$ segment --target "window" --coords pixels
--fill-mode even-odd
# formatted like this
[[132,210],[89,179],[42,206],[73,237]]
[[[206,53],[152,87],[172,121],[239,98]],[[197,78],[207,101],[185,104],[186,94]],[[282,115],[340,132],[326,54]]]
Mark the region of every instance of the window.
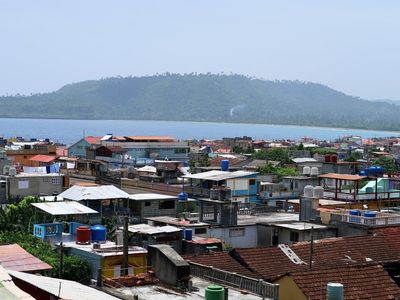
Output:
[[18,189],[28,189],[29,187],[29,181],[27,180],[19,180],[18,183]]
[[175,150],[175,154],[186,154],[186,148],[176,148]]
[[207,228],[196,228],[194,231],[195,234],[206,234],[207,232]]
[[290,231],[290,241],[293,242],[298,242],[299,240],[299,232],[294,231]]
[[61,185],[61,178],[59,177],[55,177],[57,178],[52,178],[51,181],[53,185]]
[[245,235],[245,228],[234,228],[229,230],[229,236],[232,237],[241,237]]
[[146,207],[150,206],[151,206],[151,205],[150,201],[147,201],[145,202],[145,206],[148,206]]
[[168,200],[164,201],[160,201],[159,204],[159,209],[174,209],[175,207],[175,201],[173,200]]
[[250,179],[249,181],[249,185],[255,185],[256,184],[256,180],[254,179]]

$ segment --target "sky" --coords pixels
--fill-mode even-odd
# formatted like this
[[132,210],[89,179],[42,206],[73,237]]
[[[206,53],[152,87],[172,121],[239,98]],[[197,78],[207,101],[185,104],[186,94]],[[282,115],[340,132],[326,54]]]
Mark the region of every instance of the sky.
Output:
[[321,83],[348,94],[367,99],[389,99],[400,100],[400,1],[338,0],[294,0],[290,1],[248,0],[204,0],[200,1],[178,0],[141,1],[63,0],[0,0],[0,95],[13,94],[25,94],[54,91],[66,84],[85,80],[116,76],[139,76],[165,72],[178,73],[237,73],[272,80],[300,80]]

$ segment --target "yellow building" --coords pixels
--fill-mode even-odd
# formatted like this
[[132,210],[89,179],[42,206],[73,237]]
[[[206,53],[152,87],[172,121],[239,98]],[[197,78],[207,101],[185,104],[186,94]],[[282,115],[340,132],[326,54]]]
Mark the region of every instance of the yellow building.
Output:
[[[88,261],[91,267],[92,278],[97,280],[99,270],[101,270],[102,277],[110,278],[115,277],[119,277],[124,274],[122,266],[123,264],[123,252],[122,245],[117,245],[113,242],[106,241],[106,243],[98,244],[79,245],[74,242],[68,242],[63,244],[69,254],[78,256]],[[139,274],[147,271],[147,250],[141,247],[129,246],[128,251],[128,274]]]

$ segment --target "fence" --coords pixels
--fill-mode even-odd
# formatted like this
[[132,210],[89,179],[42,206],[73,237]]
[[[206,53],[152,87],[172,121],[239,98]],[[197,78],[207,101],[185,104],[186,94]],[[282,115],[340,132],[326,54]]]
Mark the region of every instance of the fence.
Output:
[[189,261],[191,275],[206,279],[216,283],[223,284],[248,291],[266,298],[270,299],[279,300],[279,285],[266,282],[260,278],[260,280],[240,275],[235,273],[229,272],[215,268],[195,263]]

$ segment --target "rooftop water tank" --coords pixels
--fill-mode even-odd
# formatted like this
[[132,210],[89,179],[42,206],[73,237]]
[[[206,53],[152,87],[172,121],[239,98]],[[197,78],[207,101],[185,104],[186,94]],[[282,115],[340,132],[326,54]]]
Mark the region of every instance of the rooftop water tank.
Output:
[[332,163],[337,163],[338,159],[337,155],[331,155],[330,159]]
[[304,166],[303,169],[303,175],[310,175],[311,173],[311,168],[308,166]]
[[359,176],[367,176],[367,174],[365,170],[363,170],[359,172]]
[[369,225],[374,225],[376,224],[376,220],[377,214],[375,211],[366,211],[363,213],[364,219],[364,224]]
[[91,227],[91,238],[92,242],[105,242],[106,240],[106,229],[104,226],[100,225],[95,225]]
[[229,169],[229,160],[221,160],[221,170],[224,171],[228,171]]
[[327,154],[326,156],[325,154],[325,162],[331,162],[331,155]]
[[205,300],[224,300],[225,298],[225,291],[224,287],[217,285],[209,285],[205,290]]
[[316,167],[312,167],[311,170],[311,176],[317,176],[319,172],[318,168]]
[[9,173],[10,166],[7,165],[3,167],[3,175],[8,175]]
[[17,171],[15,167],[10,167],[9,170],[8,174],[11,176],[16,176],[17,175]]
[[306,185],[304,188],[304,197],[310,198],[314,197],[313,196],[314,187],[311,185]]
[[344,289],[343,284],[337,283],[328,283],[327,286],[327,300],[343,300],[344,298]]
[[[360,210],[349,210],[349,216],[350,214],[349,221],[349,222],[354,223],[360,223],[361,219],[359,217],[361,214]],[[351,217],[353,216],[358,216],[356,217]]]
[[90,226],[79,226],[76,231],[76,244],[90,244],[91,235],[91,231],[89,227]]
[[192,229],[185,229],[184,233],[185,235],[185,240],[191,241],[192,239]]
[[178,196],[179,201],[187,201],[188,197],[188,194],[185,192],[180,192],[178,195]]
[[320,199],[323,198],[324,194],[324,188],[321,186],[317,186],[313,188],[313,197],[316,198]]

